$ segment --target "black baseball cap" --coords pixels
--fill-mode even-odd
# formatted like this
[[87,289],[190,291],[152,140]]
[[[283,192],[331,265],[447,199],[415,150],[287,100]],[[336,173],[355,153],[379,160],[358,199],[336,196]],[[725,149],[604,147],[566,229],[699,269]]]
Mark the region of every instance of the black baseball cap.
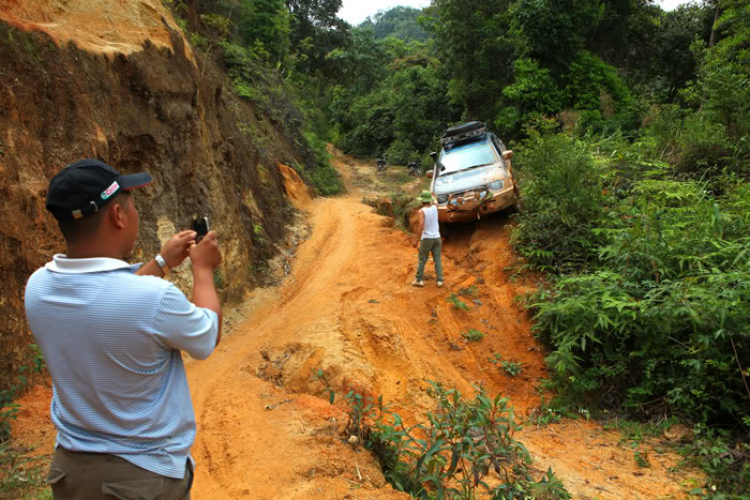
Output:
[[46,208],[61,222],[77,220],[95,213],[100,210],[120,192],[144,186],[152,182],[152,176],[145,172],[127,175],[122,175],[112,167],[97,159],[84,159],[67,166],[62,170],[50,181],[46,202]]

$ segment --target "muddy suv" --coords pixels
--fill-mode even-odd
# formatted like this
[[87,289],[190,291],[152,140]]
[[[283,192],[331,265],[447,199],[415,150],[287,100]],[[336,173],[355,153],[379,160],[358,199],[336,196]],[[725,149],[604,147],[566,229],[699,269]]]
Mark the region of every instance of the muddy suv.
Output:
[[487,130],[483,123],[474,121],[450,127],[441,139],[442,150],[440,154],[432,153],[435,164],[435,168],[425,174],[432,177],[431,190],[438,203],[439,222],[465,222],[479,219],[482,214],[488,214],[513,206],[520,208],[520,200],[518,190],[513,175],[511,161],[513,155],[495,135]]

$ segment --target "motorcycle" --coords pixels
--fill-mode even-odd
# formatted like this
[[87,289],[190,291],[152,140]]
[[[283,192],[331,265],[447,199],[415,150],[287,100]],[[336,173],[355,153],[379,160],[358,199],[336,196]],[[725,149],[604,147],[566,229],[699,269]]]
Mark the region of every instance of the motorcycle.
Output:
[[382,172],[386,170],[387,166],[387,161],[386,154],[383,154],[383,156],[377,159],[377,172]]
[[409,162],[407,166],[407,171],[408,175],[415,176],[421,176],[421,164],[420,160],[418,160],[414,162]]

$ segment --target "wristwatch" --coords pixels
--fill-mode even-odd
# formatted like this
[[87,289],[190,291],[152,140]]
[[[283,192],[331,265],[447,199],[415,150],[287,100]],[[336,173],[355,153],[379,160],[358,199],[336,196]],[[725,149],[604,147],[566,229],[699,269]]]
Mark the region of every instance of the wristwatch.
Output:
[[159,254],[157,254],[154,259],[159,266],[162,270],[165,276],[169,273],[170,269],[163,257]]

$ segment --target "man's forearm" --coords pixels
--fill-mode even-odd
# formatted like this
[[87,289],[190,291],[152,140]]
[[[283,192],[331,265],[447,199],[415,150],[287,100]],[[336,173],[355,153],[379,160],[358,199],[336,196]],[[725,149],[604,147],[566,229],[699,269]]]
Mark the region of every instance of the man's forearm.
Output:
[[218,332],[216,346],[220,342],[222,330],[222,313],[220,300],[214,284],[213,276],[213,272],[207,269],[194,270],[194,280],[192,301],[196,306],[209,309],[215,312],[218,316]]
[[136,273],[138,275],[147,276],[164,277],[165,275],[162,269],[158,264],[154,258],[151,261],[143,265]]

